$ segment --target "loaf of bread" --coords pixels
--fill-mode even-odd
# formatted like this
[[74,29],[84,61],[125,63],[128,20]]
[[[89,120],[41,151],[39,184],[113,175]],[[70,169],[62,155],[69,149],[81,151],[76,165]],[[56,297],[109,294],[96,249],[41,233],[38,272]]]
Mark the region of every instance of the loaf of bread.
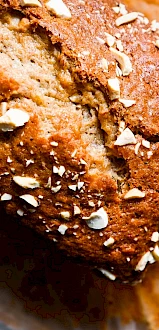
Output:
[[112,0],[92,0],[58,1],[52,0],[45,2],[37,0],[0,0],[0,91],[1,105],[0,128],[0,176],[1,180],[0,191],[0,208],[14,218],[54,241],[58,248],[81,263],[85,263],[98,270],[111,279],[126,282],[138,281],[147,265],[153,263],[159,258],[159,226],[158,222],[159,216],[159,98],[158,94],[159,74],[159,24],[155,21],[151,23],[139,12],[128,12],[124,5]]

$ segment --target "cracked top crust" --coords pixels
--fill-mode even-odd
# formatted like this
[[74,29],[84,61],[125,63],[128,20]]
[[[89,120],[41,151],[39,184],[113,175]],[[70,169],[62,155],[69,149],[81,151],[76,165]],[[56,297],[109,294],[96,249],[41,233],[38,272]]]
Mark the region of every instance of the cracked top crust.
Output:
[[[112,280],[118,279],[127,282],[136,281],[141,275],[147,264],[155,262],[159,258],[158,237],[159,226],[158,222],[159,216],[158,206],[159,202],[159,86],[159,50],[155,43],[159,38],[159,23],[150,23],[142,14],[128,15],[134,19],[127,22],[127,9],[114,1],[95,0],[81,1],[66,1],[65,2],[70,17],[60,16],[48,8],[47,2],[34,2],[30,5],[19,1],[0,1],[0,142],[0,173],[1,183],[0,190],[1,208],[5,208],[6,212],[55,242],[59,249],[81,262],[89,263],[91,267],[98,269]],[[125,18],[117,20],[121,15]]]

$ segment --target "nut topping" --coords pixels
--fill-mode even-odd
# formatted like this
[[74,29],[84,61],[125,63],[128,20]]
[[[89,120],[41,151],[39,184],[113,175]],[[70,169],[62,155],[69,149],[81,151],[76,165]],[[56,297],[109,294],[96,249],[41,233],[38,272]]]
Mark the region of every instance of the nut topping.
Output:
[[110,50],[111,52],[114,56],[117,61],[120,65],[120,67],[122,71],[123,76],[125,76],[129,75],[132,71],[132,65],[130,60],[128,56],[124,53],[119,51],[112,47],[110,47]]
[[130,199],[139,198],[144,198],[145,196],[145,192],[143,192],[136,188],[132,188],[134,189],[131,189],[125,194],[124,199],[128,199],[126,200]]
[[7,193],[4,193],[1,197],[1,201],[7,201],[12,199],[12,195]]
[[105,247],[108,247],[114,243],[115,241],[113,237],[110,237],[110,238],[106,240],[103,244]]
[[118,146],[122,146],[130,144],[136,144],[136,139],[132,131],[128,128],[126,128],[118,137],[114,144],[114,145]]
[[59,231],[61,235],[65,235],[65,233],[68,228],[66,225],[61,225],[58,227],[58,231]]
[[20,196],[18,196],[29,204],[33,206],[34,207],[38,207],[39,205],[39,204],[35,197],[29,194],[25,194]]
[[108,216],[106,212],[103,207],[101,208],[97,211],[92,213],[91,214],[89,217],[83,217],[84,220],[86,220],[86,222],[89,228],[94,229],[98,229],[96,230],[106,228],[108,224]]
[[24,6],[38,7],[42,7],[42,3],[41,5],[40,1],[36,0],[21,0],[21,5]]
[[51,0],[49,1],[45,4],[48,10],[53,11],[53,12],[57,17],[69,19],[71,18],[71,13],[69,9],[67,7],[62,0]]
[[19,176],[14,176],[13,179],[14,182],[18,185],[26,189],[31,188],[29,189],[34,189],[40,187],[40,186],[39,182],[34,178],[30,177],[25,176],[27,177]]
[[118,78],[112,78],[108,79],[108,86],[109,96],[111,100],[114,100],[119,98],[120,96],[120,87]]
[[104,269],[100,268],[98,270],[105,276],[111,280],[114,281],[116,278],[116,276],[110,272]]
[[135,271],[143,271],[145,268],[147,264],[148,263],[152,264],[153,262],[154,264],[155,260],[151,252],[149,251],[147,252],[142,256],[135,269]]
[[22,110],[18,109],[10,108],[4,115],[0,117],[0,130],[5,132],[9,131],[13,131],[15,128],[23,126],[23,125],[29,121],[29,114],[26,112]]
[[135,20],[135,18],[136,20],[138,16],[138,12],[132,12],[121,16],[116,19],[116,26],[119,26],[126,23],[129,23]]
[[119,102],[123,104],[125,108],[131,107],[132,105],[136,104],[136,101],[135,100],[123,99],[121,99],[120,97]]

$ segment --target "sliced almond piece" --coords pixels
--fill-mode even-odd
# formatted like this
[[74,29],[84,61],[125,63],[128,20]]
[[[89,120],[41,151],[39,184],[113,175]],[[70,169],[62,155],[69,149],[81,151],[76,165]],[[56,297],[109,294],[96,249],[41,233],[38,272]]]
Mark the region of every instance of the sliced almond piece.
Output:
[[145,192],[140,191],[138,188],[133,188],[131,189],[125,194],[124,199],[129,199],[140,198],[144,198],[145,196]]
[[108,216],[106,212],[103,207],[101,208],[97,211],[92,213],[91,214],[89,217],[83,217],[82,219],[86,220],[86,222],[89,228],[94,229],[98,229],[96,230],[106,228],[108,224]]
[[125,108],[131,107],[132,105],[136,104],[136,101],[135,100],[125,99],[121,99],[120,97],[119,101],[121,101],[119,102],[123,104]]
[[123,24],[129,23],[137,19],[138,15],[138,12],[132,12],[121,16],[116,19],[116,26],[119,26]]
[[26,189],[31,188],[29,189],[34,189],[40,187],[40,183],[34,178],[30,177],[25,176],[27,177],[19,176],[14,176],[13,179],[14,182],[18,185]]
[[102,58],[99,63],[99,67],[104,71],[102,72],[108,72],[108,61],[104,58]]
[[119,98],[120,96],[120,87],[118,78],[111,78],[109,79],[108,80],[108,88],[110,100],[114,100]]
[[65,4],[62,0],[51,0],[45,3],[45,4],[48,10],[53,11],[53,12],[56,16],[61,18],[70,19],[71,17],[71,13],[67,6]]
[[154,44],[155,44],[156,47],[159,48],[159,39],[157,39]]
[[4,193],[1,197],[1,201],[8,201],[12,199],[12,195],[7,193]]
[[159,232],[153,232],[151,237],[151,241],[154,242],[158,242],[159,240]]
[[98,270],[105,276],[111,280],[114,281],[116,278],[116,276],[110,272],[104,269],[100,268]]
[[61,217],[66,220],[69,220],[71,215],[70,216],[70,212],[68,211],[63,211],[61,212],[60,213]]
[[126,128],[118,137],[114,144],[114,145],[118,146],[122,146],[130,144],[136,144],[136,142],[137,142],[135,137],[132,131],[128,128]]
[[119,51],[112,47],[110,47],[110,50],[111,52],[114,56],[117,61],[120,65],[120,67],[122,71],[123,76],[125,76],[129,75],[132,71],[132,65],[130,60],[128,56],[124,53]]
[[65,235],[65,233],[68,228],[66,225],[61,224],[58,228],[58,232],[59,231],[61,235]]
[[0,117],[0,130],[5,132],[9,131],[13,131],[15,128],[23,126],[23,125],[29,121],[29,114],[26,112],[22,110],[18,109],[10,108],[4,115]]
[[21,5],[24,6],[38,7],[42,7],[42,3],[41,5],[40,1],[36,0],[21,0]]
[[35,197],[29,194],[25,194],[20,196],[18,196],[29,204],[33,206],[34,207],[38,207],[39,205],[39,204]]
[[73,211],[74,215],[79,215],[81,212],[80,208],[76,205],[74,205],[74,207]]
[[113,237],[110,237],[110,238],[106,240],[103,244],[105,247],[108,247],[114,243],[115,241]]
[[59,168],[57,166],[53,166],[53,173],[58,174],[61,178],[65,172],[65,168],[62,164]]
[[145,148],[150,149],[151,145],[150,142],[144,139],[143,139],[141,143],[142,143],[142,144]]
[[114,45],[115,41],[115,37],[110,34],[106,32],[105,31],[106,40],[105,41],[108,46],[111,47]]
[[159,261],[159,248],[158,244],[156,244],[154,250],[153,249],[152,254],[156,261]]
[[142,256],[135,269],[135,271],[143,271],[145,268],[147,264],[148,263],[152,264],[153,262],[154,264],[155,260],[151,252],[149,251],[147,252]]

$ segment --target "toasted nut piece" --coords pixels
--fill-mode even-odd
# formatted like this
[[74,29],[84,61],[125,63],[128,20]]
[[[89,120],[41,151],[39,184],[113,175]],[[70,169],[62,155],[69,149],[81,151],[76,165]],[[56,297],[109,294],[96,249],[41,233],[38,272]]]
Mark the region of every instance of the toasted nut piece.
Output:
[[7,201],[12,199],[12,195],[7,193],[4,193],[1,197],[1,201]]
[[18,196],[29,204],[33,206],[34,207],[40,206],[39,205],[39,204],[35,197],[29,194],[25,194],[20,196]]
[[110,237],[110,238],[106,240],[103,244],[104,246],[108,247],[114,243],[115,241],[113,237]]
[[80,208],[76,205],[74,205],[74,212],[73,210],[74,215],[77,215],[81,213],[81,212]]
[[28,188],[34,189],[40,187],[40,186],[39,182],[34,178],[30,177],[25,176],[27,177],[19,176],[14,176],[13,179],[14,182],[18,185],[22,187],[27,189]]
[[135,147],[134,151],[136,155],[138,155],[139,149],[141,145],[141,143],[139,141],[135,146]]
[[127,145],[130,144],[136,144],[136,139],[132,131],[128,128],[126,128],[118,137],[114,144],[114,145],[121,146]]
[[41,5],[40,1],[36,0],[21,0],[21,5],[24,6],[38,7],[42,7],[42,3]]
[[108,224],[108,216],[106,212],[103,207],[101,208],[97,211],[92,213],[91,214],[89,217],[83,217],[84,220],[86,220],[86,222],[89,228],[94,229],[101,229],[106,228],[106,227]]
[[152,252],[153,256],[157,262],[158,260],[159,262],[159,248],[158,244],[156,244],[154,250]]
[[142,256],[135,269],[135,271],[143,271],[145,268],[148,262],[151,264],[155,262],[155,260],[151,252],[149,251],[147,252]]
[[124,199],[129,199],[140,198],[144,198],[145,196],[145,192],[143,192],[136,188],[132,188],[134,189],[131,189],[125,194]]
[[131,107],[132,105],[136,104],[136,101],[135,100],[123,99],[120,98],[119,100],[121,104],[122,103],[123,104],[125,108]]
[[47,4],[45,4],[48,9],[48,10],[53,11],[54,14],[58,17],[69,19],[71,18],[71,13],[69,9],[67,7],[62,0],[51,0],[47,2],[45,3]]
[[118,78],[112,78],[108,79],[108,88],[110,100],[118,99],[120,96],[120,87]]
[[13,131],[15,128],[23,126],[23,125],[29,121],[29,114],[26,112],[22,110],[18,109],[10,108],[4,115],[0,117],[0,130],[5,132],[9,131]]
[[111,280],[114,281],[116,278],[116,276],[110,272],[104,269],[100,268],[98,270],[105,276]]
[[116,46],[118,50],[122,52],[123,50],[123,46],[121,40],[117,40],[116,42]]
[[150,142],[144,139],[142,140],[142,144],[144,147],[149,149],[151,145],[150,146]]
[[59,231],[61,235],[65,235],[65,233],[68,228],[66,225],[62,225],[62,224],[58,227],[58,231]]
[[158,242],[159,240],[159,232],[153,232],[151,237],[151,241],[154,242]]
[[63,219],[68,220],[70,219],[70,212],[68,211],[62,211],[60,214]]
[[154,43],[157,48],[159,48],[159,39],[154,42],[156,43]]
[[56,166],[53,166],[53,173],[55,173],[59,175],[61,178],[65,172],[65,168],[62,164],[58,169]]
[[116,26],[119,26],[126,23],[129,23],[135,20],[138,16],[138,12],[132,12],[121,16],[116,19]]
[[103,71],[104,72],[108,72],[108,61],[104,58],[103,57],[100,61],[99,66]]
[[108,46],[111,47],[114,45],[115,41],[115,37],[110,34],[106,32],[105,31],[106,40],[107,41],[105,41]]
[[132,71],[132,65],[130,60],[128,56],[124,53],[119,51],[112,47],[110,47],[111,54],[112,53],[115,57],[115,58],[120,65],[122,72],[123,76],[125,76],[129,75]]

